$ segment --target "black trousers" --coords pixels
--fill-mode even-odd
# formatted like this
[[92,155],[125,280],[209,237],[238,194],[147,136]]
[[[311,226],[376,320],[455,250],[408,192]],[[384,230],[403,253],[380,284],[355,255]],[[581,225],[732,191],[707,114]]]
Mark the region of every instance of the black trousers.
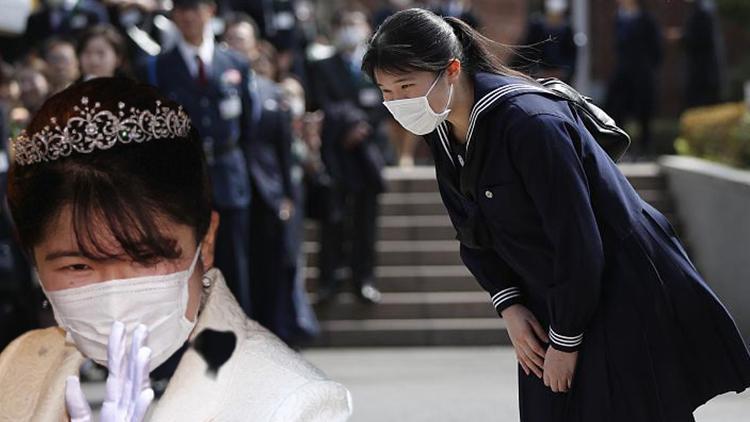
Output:
[[[375,250],[378,209],[377,193],[366,190],[344,193],[341,202],[346,212],[342,213],[342,218],[321,222],[321,243],[319,259],[319,287],[330,287],[339,281],[336,277],[336,270],[344,266],[350,266],[353,281],[356,287],[360,287],[365,283],[374,283]],[[348,239],[350,246],[348,252],[344,247]]]
[[287,248],[285,223],[279,219],[276,211],[263,202],[258,192],[255,189],[250,219],[251,247],[249,251],[252,299],[252,317],[287,343],[292,344],[297,334],[296,324],[297,318],[293,300],[295,267],[295,262],[290,260]]
[[245,313],[249,316],[251,315],[251,297],[248,252],[249,254],[249,228],[250,208],[241,208],[239,209],[218,209],[220,222],[217,234],[215,256],[215,266],[221,270],[231,291],[232,291]]

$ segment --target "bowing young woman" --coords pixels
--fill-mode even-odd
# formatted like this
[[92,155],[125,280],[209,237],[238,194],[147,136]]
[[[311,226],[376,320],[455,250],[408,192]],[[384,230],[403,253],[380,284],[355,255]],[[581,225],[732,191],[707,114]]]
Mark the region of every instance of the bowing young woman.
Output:
[[750,383],[750,355],[732,318],[695,269],[665,217],[641,199],[612,160],[597,143],[569,103],[527,88],[540,86],[533,80],[506,67],[491,51],[491,42],[456,18],[442,18],[420,8],[398,12],[383,23],[371,40],[362,67],[381,88],[385,105],[404,128],[425,138],[432,151],[441,196],[458,235],[462,260],[490,296],[494,306],[505,321],[520,364],[519,391],[521,421],[528,422],[634,422],[691,422],[693,410],[720,393],[744,390]]
[[[3,421],[90,421],[91,413],[76,376],[85,356],[109,368],[106,397],[102,409],[103,421],[220,421],[345,421],[351,412],[351,399],[345,387],[330,380],[257,323],[248,319],[230,292],[220,271],[213,267],[218,214],[212,211],[207,166],[200,139],[184,110],[151,87],[123,78],[98,78],[75,85],[48,99],[23,134],[14,140],[8,200],[22,246],[28,252],[60,327],[32,331],[15,340],[0,356],[0,405]],[[153,396],[148,380],[149,371],[160,369],[169,358],[179,361],[161,399],[148,408]]]

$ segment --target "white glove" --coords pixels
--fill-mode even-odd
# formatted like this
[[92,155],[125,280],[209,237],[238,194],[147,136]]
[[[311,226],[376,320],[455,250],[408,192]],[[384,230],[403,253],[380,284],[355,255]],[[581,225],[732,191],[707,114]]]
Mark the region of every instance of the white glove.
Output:
[[[109,372],[106,383],[106,397],[101,409],[101,422],[142,422],[146,412],[154,397],[154,391],[150,388],[149,369],[151,350],[144,346],[148,330],[146,326],[140,325],[134,330],[131,343],[130,352],[126,360],[126,352],[127,346],[125,328],[121,322],[115,321],[112,327],[108,345],[108,368]],[[71,422],[92,422],[91,409],[81,389],[79,377],[73,376],[67,378],[65,395],[66,405]]]

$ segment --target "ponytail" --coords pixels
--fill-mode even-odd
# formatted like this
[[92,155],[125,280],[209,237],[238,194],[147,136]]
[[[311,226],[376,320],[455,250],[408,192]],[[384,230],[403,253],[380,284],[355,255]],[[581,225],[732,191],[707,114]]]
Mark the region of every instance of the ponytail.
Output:
[[472,74],[482,72],[527,77],[521,73],[507,67],[492,49],[507,49],[507,47],[488,38],[460,19],[453,17],[443,17],[443,20],[450,25],[462,49],[462,58],[461,56],[462,67],[467,70]]
[[458,18],[450,17],[441,18],[428,10],[413,8],[396,13],[387,19],[372,37],[363,60],[362,69],[373,81],[375,69],[395,73],[403,73],[411,71],[426,71],[436,73],[443,71],[453,59],[460,59],[463,69],[472,75],[478,72],[484,72],[519,77],[531,80],[526,74],[508,68],[492,50],[506,47],[487,38]]

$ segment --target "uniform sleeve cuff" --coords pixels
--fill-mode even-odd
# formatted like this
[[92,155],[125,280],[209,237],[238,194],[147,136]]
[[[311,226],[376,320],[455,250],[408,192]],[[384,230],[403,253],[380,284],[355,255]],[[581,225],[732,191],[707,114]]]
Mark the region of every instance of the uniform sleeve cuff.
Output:
[[493,295],[491,299],[496,310],[498,314],[502,316],[501,314],[503,310],[514,304],[520,303],[522,298],[520,288],[516,287],[510,287],[499,292]]
[[578,350],[582,344],[583,340],[583,333],[575,336],[567,336],[561,335],[557,333],[550,327],[549,331],[550,345],[557,350],[565,352],[573,352]]

